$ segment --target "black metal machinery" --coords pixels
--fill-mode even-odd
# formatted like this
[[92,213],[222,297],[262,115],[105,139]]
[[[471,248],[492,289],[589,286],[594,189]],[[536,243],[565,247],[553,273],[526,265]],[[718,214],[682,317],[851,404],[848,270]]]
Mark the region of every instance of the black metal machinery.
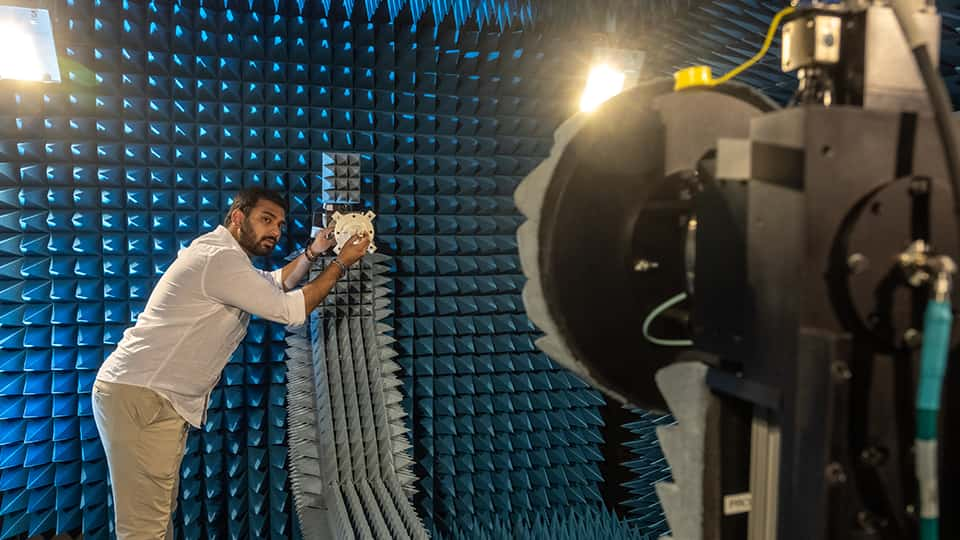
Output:
[[[685,433],[661,438],[679,488],[660,492],[676,539],[919,539],[921,502],[930,503],[916,485],[915,401],[926,305],[933,281],[927,259],[937,254],[956,258],[959,239],[947,166],[921,78],[889,6],[812,6],[792,13],[784,27],[783,70],[798,70],[801,83],[793,102],[782,109],[748,88],[734,84],[710,85],[675,91],[671,81],[648,82],[612,99],[589,117],[575,117],[559,130],[553,154],[518,189],[517,204],[530,220],[517,232],[528,285],[523,294],[531,317],[545,332],[541,348],[619,401],[658,411],[689,401],[697,413],[676,414]],[[948,367],[939,429],[940,538],[960,538],[960,466],[951,457],[959,450],[960,368]],[[932,39],[939,40],[939,16],[926,5],[915,7],[915,22]],[[681,364],[704,367],[685,376],[708,391],[668,382],[662,371]],[[684,428],[684,418],[694,418],[703,425]]]

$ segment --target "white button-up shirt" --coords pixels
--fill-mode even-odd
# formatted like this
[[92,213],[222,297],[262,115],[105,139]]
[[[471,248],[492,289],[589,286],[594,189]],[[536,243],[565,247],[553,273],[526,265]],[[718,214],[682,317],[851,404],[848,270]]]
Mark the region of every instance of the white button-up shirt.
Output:
[[105,361],[98,372],[97,380],[147,387],[169,400],[177,412],[193,426],[200,427],[204,420],[209,397],[230,357],[246,333],[250,314],[284,324],[297,326],[304,323],[306,316],[302,290],[283,292],[281,270],[267,272],[255,268],[248,256],[226,228],[219,226],[215,230],[199,237],[178,253],[178,257],[160,279],[134,326],[126,330],[116,349]]

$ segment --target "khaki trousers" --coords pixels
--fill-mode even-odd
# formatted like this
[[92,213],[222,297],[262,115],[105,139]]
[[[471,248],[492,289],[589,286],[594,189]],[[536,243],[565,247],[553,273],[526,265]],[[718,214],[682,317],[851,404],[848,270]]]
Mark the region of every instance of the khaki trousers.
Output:
[[176,508],[180,471],[187,435],[188,425],[167,400],[148,388],[100,381],[94,383],[92,397],[94,418],[105,452],[111,480],[115,514],[117,540],[173,540],[172,516]]

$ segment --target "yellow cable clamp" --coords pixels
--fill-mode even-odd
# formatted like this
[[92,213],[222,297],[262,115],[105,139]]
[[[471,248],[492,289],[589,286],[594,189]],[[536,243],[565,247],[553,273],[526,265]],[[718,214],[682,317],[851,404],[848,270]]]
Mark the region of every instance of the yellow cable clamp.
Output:
[[765,56],[771,44],[781,20],[786,16],[796,11],[795,7],[786,7],[777,13],[773,18],[768,29],[765,39],[760,51],[750,59],[735,68],[718,79],[713,79],[710,66],[700,65],[681,69],[674,74],[675,82],[674,90],[679,90],[696,87],[720,85],[730,80],[756,63]]

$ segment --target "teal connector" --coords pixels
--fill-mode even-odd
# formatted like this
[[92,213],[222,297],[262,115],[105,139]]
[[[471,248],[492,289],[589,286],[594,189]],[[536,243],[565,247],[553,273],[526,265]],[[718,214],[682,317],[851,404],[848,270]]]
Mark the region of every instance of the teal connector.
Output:
[[[918,414],[917,439],[935,439],[937,434],[936,427],[936,414],[940,407],[941,390],[949,352],[952,323],[952,314],[949,300],[931,300],[928,304],[924,318],[923,341],[921,357],[921,369],[916,404]],[[924,412],[932,412],[933,414],[920,414]]]
[[920,540],[939,540],[939,534],[938,519],[934,518],[921,518],[920,523],[919,536]]
[[943,381],[950,347],[952,323],[952,313],[948,294],[930,300],[925,312],[920,377],[916,401],[917,414],[916,421],[916,469],[920,501],[920,521],[919,540],[939,540],[939,504],[937,459],[938,437],[937,422]]

